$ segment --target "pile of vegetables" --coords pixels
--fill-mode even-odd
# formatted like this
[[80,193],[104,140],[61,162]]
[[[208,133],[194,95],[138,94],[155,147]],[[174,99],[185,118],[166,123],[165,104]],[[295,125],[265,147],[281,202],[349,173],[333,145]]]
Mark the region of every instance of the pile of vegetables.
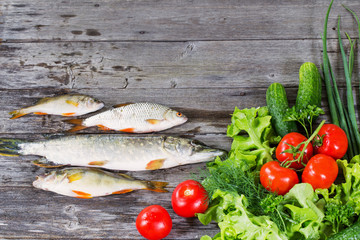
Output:
[[[322,77],[315,64],[308,62],[301,65],[299,72],[299,84],[295,106],[290,107],[284,87],[278,83],[271,84],[266,93],[267,106],[239,110],[236,106],[226,133],[233,141],[227,160],[216,159],[207,164],[207,170],[203,172],[201,182],[190,180],[180,183],[175,189],[172,195],[172,207],[176,214],[183,217],[197,217],[205,226],[213,221],[217,222],[220,230],[215,236],[203,236],[201,240],[235,239],[250,240],[273,240],[328,239],[343,240],[360,239],[360,135],[356,118],[351,83],[351,79],[354,63],[354,41],[347,35],[351,46],[348,63],[341,40],[339,19],[338,30],[341,53],[344,64],[347,93],[347,106],[342,103],[328,56],[326,46],[326,32],[328,18],[333,0],[326,14],[323,42],[323,72],[332,123],[326,123],[324,119],[316,126],[318,117],[325,112],[321,109]],[[160,239],[168,235],[172,227],[172,221],[167,211],[160,206],[155,205],[145,209],[139,214],[136,224],[140,233],[148,239]],[[355,13],[345,7],[357,20],[360,35],[360,23]]]
[[[247,240],[286,239],[360,239],[360,151],[359,132],[355,112],[350,79],[354,61],[354,42],[349,38],[351,49],[348,63],[342,45],[339,28],[339,40],[345,71],[347,87],[347,103],[345,107],[341,101],[326,50],[326,33],[327,21],[332,3],[331,1],[325,20],[324,45],[324,64],[322,68],[327,91],[332,123],[325,124],[325,120],[317,124],[318,117],[325,112],[321,108],[321,75],[314,63],[304,63],[299,69],[299,86],[295,106],[290,108],[284,87],[278,83],[270,84],[266,96],[267,106],[247,109],[235,109],[226,133],[233,140],[227,160],[217,159],[207,165],[202,184],[210,196],[210,203],[206,212],[195,214],[205,226],[212,221],[217,222],[220,230],[215,236],[203,236],[201,240],[220,239],[243,239]],[[357,18],[355,13],[348,9]]]
[[[201,182],[211,197],[211,202],[207,211],[203,214],[196,214],[203,224],[209,224],[212,220],[217,221],[221,232],[212,238],[208,236],[201,237],[203,240],[210,239],[325,239],[351,226],[353,235],[359,236],[360,223],[355,224],[359,217],[360,211],[360,156],[355,157],[349,161],[340,159],[336,161],[328,155],[322,154],[317,154],[309,160],[306,166],[312,166],[312,171],[308,172],[308,183],[304,183],[304,176],[306,168],[303,172],[303,183],[295,183],[284,192],[280,189],[286,185],[281,182],[277,182],[276,177],[284,172],[297,179],[301,173],[281,165],[272,159],[272,155],[275,154],[275,147],[270,147],[276,139],[267,107],[240,110],[236,108],[232,118],[232,123],[228,129],[228,135],[234,139],[228,160],[222,161],[218,159],[212,163],[208,164],[208,176]],[[273,188],[268,191],[261,183],[261,170],[269,164],[276,164],[275,169],[280,169],[269,182]],[[332,184],[338,174],[337,168],[343,174],[344,182],[337,184]],[[330,178],[329,183],[315,175],[322,174]],[[249,135],[244,135],[244,131]]]

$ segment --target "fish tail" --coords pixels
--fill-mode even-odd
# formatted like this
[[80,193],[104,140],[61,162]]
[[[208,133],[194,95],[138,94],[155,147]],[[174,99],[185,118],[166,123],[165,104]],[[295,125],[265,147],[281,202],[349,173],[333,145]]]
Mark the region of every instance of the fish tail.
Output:
[[15,119],[23,116],[29,114],[29,112],[25,110],[27,109],[25,108],[17,110],[15,110],[8,113],[11,115],[13,116],[9,119]]
[[25,142],[24,140],[16,139],[0,138],[0,155],[3,156],[18,156],[20,155],[19,152],[21,149],[19,146],[19,144]]
[[63,120],[63,121],[74,125],[72,128],[67,131],[68,132],[74,132],[82,130],[87,128],[87,127],[82,125],[83,123],[83,119],[71,119],[67,120]]
[[169,192],[165,189],[164,189],[168,184],[168,182],[152,181],[144,181],[145,185],[146,183],[146,188],[144,189],[156,192]]

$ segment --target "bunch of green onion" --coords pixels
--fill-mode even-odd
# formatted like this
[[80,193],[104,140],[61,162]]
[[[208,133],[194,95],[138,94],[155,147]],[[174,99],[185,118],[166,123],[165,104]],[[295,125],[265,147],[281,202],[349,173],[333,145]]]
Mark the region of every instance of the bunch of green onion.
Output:
[[[350,43],[350,50],[348,60],[345,53],[340,32],[340,16],[338,19],[338,26],[337,31],[341,54],[344,66],[344,71],[346,83],[346,106],[341,100],[334,73],[329,60],[327,52],[327,27],[328,19],[333,0],[332,0],[328,9],[324,26],[324,32],[322,37],[323,45],[323,67],[324,77],[332,123],[333,123],[341,127],[345,132],[348,137],[349,146],[347,153],[347,158],[350,159],[354,156],[360,154],[360,135],[356,117],[354,102],[353,91],[351,81],[354,63],[354,48],[356,40],[353,41],[347,33],[346,35]],[[359,40],[360,38],[360,24],[359,19],[354,12],[345,6],[343,7],[348,10],[353,15],[357,22],[359,30]]]

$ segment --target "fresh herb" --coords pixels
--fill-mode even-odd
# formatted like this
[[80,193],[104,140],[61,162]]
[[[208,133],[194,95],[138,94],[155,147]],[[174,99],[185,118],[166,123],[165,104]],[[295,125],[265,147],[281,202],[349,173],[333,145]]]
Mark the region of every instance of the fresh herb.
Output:
[[303,109],[299,111],[296,110],[295,106],[287,110],[286,115],[285,113],[284,121],[294,121],[299,123],[304,129],[306,133],[307,139],[313,132],[313,123],[316,118],[322,114],[324,114],[324,112],[321,108],[314,105],[308,105],[306,109]]
[[213,237],[207,236],[203,236],[200,240],[207,240],[236,239],[251,240],[255,239],[260,240],[274,239],[281,240],[287,240],[288,238],[285,232],[280,230],[277,225],[268,216],[262,215],[256,215],[249,211],[248,199],[243,195],[221,191],[222,190],[217,190],[212,197],[215,204],[208,209],[204,214],[198,214],[198,219],[205,225],[209,223],[213,220],[217,222],[220,229],[220,232]]
[[346,204],[332,202],[327,204],[326,203],[325,210],[326,208],[325,215],[325,220],[329,222],[332,226],[334,233],[337,233],[346,227],[350,227],[354,222],[355,216],[356,216],[355,211],[355,203],[353,202],[349,202]]
[[[351,40],[348,34],[346,34],[349,40],[351,46],[349,56],[349,63],[348,63],[346,54],[343,45],[340,30],[340,17],[338,21],[338,37],[341,54],[343,62],[346,84],[346,107],[340,97],[336,81],[327,52],[327,27],[328,19],[333,2],[332,0],[327,12],[324,25],[324,35],[322,36],[323,44],[323,69],[328,101],[332,120],[333,123],[339,126],[344,130],[348,137],[349,146],[348,153],[348,157],[351,158],[360,153],[360,136],[355,113],[353,93],[351,84],[351,80],[354,62],[354,51],[355,41]],[[354,15],[358,23],[359,31],[359,37],[360,35],[360,26],[358,18],[354,12],[345,7],[347,9]]]
[[[214,195],[216,191],[220,190],[224,192],[245,196],[247,203],[247,210],[258,216],[266,215],[283,231],[285,230],[285,226],[282,214],[276,210],[276,206],[283,200],[282,196],[277,196],[271,193],[259,184],[258,176],[258,172],[244,171],[242,165],[228,159],[228,160],[222,162],[217,158],[210,168],[206,178],[203,180],[202,184],[210,196]],[[210,207],[218,204],[211,202]]]

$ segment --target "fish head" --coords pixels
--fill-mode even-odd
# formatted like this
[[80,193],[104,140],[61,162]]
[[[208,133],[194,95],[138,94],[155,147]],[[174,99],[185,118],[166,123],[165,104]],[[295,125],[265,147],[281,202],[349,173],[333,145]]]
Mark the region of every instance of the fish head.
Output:
[[188,164],[204,162],[211,161],[218,157],[224,158],[223,157],[227,156],[227,152],[223,150],[219,149],[215,149],[208,146],[199,141],[190,139],[173,137],[167,137],[164,142],[164,146],[165,150],[175,157],[180,164]]
[[164,119],[167,121],[171,122],[175,125],[179,125],[185,123],[188,119],[185,115],[180,112],[170,109],[166,111],[165,111],[164,115]]
[[42,174],[42,175],[37,176],[35,181],[33,182],[33,186],[40,189],[47,190],[51,189],[52,188],[62,182],[66,178],[66,174],[61,171],[50,171],[52,172]]
[[85,97],[79,101],[79,105],[80,105],[85,108],[92,111],[96,111],[104,107],[104,103],[101,101],[97,99],[90,97],[87,96]]

